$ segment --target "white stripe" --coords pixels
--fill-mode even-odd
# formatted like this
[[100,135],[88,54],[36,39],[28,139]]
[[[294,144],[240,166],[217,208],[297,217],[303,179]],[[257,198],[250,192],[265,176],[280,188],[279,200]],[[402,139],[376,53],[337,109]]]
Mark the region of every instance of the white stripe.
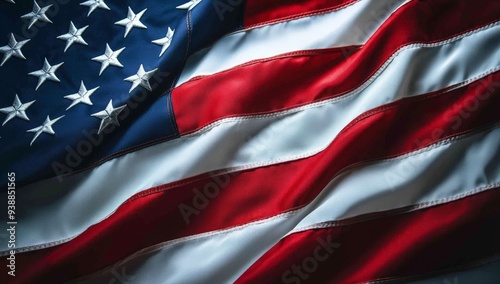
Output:
[[[114,266],[115,271],[121,271],[122,267],[140,283],[151,283],[159,279],[164,279],[166,283],[232,283],[261,256],[281,239],[288,232],[317,227],[314,222],[321,223],[378,211],[395,209],[420,203],[420,208],[441,204],[500,186],[500,128],[496,127],[492,130],[450,140],[398,158],[360,166],[350,173],[334,178],[317,198],[305,208],[262,221],[224,231],[220,231],[168,242],[143,250]],[[109,269],[85,279],[91,282],[104,282],[113,277]],[[411,170],[405,172],[404,177],[388,184],[386,178],[386,173],[401,174],[406,165],[411,165]],[[324,211],[328,207],[332,211]]]
[[362,0],[353,4],[338,10],[321,15],[292,20],[233,33],[218,40],[215,44],[192,55],[188,60],[177,83],[177,86],[197,76],[214,74],[253,60],[267,58],[286,53],[303,50],[308,50],[364,44],[368,39],[386,20],[389,16],[410,0],[402,0],[381,1],[377,0]]
[[[112,160],[90,171],[74,175],[61,183],[55,178],[19,189],[16,198],[18,223],[16,246],[20,248],[44,244],[49,246],[53,242],[64,242],[104,219],[129,198],[142,190],[199,174],[221,169],[238,170],[258,167],[311,156],[325,149],[342,129],[354,118],[368,110],[404,97],[419,95],[459,83],[468,84],[471,78],[475,80],[500,66],[500,26],[496,25],[455,41],[446,41],[447,45],[413,45],[402,50],[367,83],[352,93],[342,97],[271,115],[226,120],[192,135],[152,146]],[[2,250],[7,251],[6,243],[0,243]],[[7,226],[2,221],[0,230]],[[132,168],[135,174],[130,174]]]
[[[318,197],[316,201],[307,206],[313,211],[299,223],[293,232],[317,228],[319,224],[328,220],[340,220],[358,216],[362,214],[379,212],[394,208],[400,208],[415,204],[419,204],[424,207],[437,200],[451,201],[452,197],[461,197],[469,189],[474,188],[478,191],[483,191],[487,185],[500,186],[500,153],[498,147],[493,146],[500,144],[485,145],[485,141],[471,141],[461,142],[445,146],[435,145],[436,149],[429,151],[429,148],[382,162],[378,162],[360,169],[343,173],[329,183]],[[487,141],[500,142],[500,130],[496,129],[496,134],[491,135]]]

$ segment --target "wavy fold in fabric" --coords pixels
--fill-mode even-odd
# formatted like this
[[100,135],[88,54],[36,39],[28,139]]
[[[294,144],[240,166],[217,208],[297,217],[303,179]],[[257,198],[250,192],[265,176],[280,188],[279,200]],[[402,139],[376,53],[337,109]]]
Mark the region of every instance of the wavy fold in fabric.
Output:
[[417,284],[500,283],[500,2],[496,0],[330,0],[266,1],[262,0],[38,1],[0,1],[0,121],[0,173],[8,184],[0,190],[2,206],[0,233],[1,283],[411,283]]

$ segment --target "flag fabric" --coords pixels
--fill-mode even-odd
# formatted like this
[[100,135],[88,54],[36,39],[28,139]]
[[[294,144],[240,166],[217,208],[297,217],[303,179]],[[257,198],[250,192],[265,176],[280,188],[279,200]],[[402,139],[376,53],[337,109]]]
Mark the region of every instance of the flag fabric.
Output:
[[0,2],[0,121],[1,174],[5,174],[2,190],[2,221],[0,225],[0,250],[3,266],[2,283],[496,283],[500,282],[500,2],[495,0],[275,0],[172,0],[168,1],[68,0],[5,0]]

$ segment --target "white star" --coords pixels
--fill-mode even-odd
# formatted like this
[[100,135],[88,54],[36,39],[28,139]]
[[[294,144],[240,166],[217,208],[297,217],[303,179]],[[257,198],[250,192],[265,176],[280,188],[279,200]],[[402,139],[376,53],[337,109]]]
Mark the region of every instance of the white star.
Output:
[[141,64],[139,69],[137,73],[123,80],[133,83],[132,84],[132,86],[129,92],[130,94],[137,86],[141,86],[145,88],[150,91],[152,91],[152,89],[150,85],[149,80],[157,69],[152,70],[148,72],[145,71],[142,64]]
[[33,10],[33,11],[25,15],[21,16],[22,19],[28,19],[30,20],[28,28],[29,29],[38,21],[42,21],[48,23],[52,23],[52,21],[44,14],[48,11],[47,10],[53,5],[51,4],[42,8],[38,5],[36,1],[34,1]]
[[104,54],[100,56],[91,59],[94,61],[102,63],[100,71],[99,76],[105,71],[108,66],[114,66],[122,68],[123,66],[119,61],[117,57],[119,56],[121,52],[125,49],[125,47],[118,50],[114,51],[110,48],[108,44],[106,44],[106,49]]
[[0,47],[0,52],[4,54],[3,60],[0,64],[0,66],[3,66],[6,61],[11,57],[13,56],[22,59],[26,59],[21,50],[21,49],[26,43],[30,41],[30,39],[25,40],[17,42],[13,34],[11,33],[9,38],[9,42],[7,46]]
[[122,110],[127,106],[123,105],[119,107],[115,108],[113,107],[112,100],[110,100],[105,110],[90,115],[98,118],[101,119],[101,123],[98,132],[99,135],[103,129],[112,124],[117,126],[121,126],[120,125],[118,121],[118,116]]
[[89,7],[89,11],[87,16],[90,16],[91,13],[98,8],[104,9],[106,10],[110,10],[110,8],[105,4],[104,0],[90,0],[80,3],[80,5]]
[[55,73],[60,66],[64,64],[64,62],[58,64],[53,66],[50,65],[46,58],[45,59],[44,64],[41,70],[35,71],[28,74],[36,77],[40,77],[37,85],[36,90],[47,80],[55,81],[56,82],[61,82],[58,78],[55,74]]
[[202,1],[203,0],[190,0],[190,1],[182,5],[175,7],[178,9],[188,9],[186,10],[190,11]]
[[124,26],[125,28],[125,33],[124,38],[126,38],[130,31],[135,27],[140,28],[147,29],[147,28],[141,21],[140,23],[140,19],[143,15],[147,9],[142,10],[142,11],[137,14],[134,13],[130,7],[128,7],[128,14],[127,18],[124,19],[114,23],[117,25]]
[[43,133],[47,133],[53,135],[55,135],[55,133],[52,127],[53,124],[65,116],[63,115],[53,120],[52,121],[48,115],[44,123],[40,126],[26,131],[35,133],[35,135],[33,139],[30,144],[30,147],[36,139]]
[[14,0],[4,0],[4,1],[15,4]]
[[166,35],[166,37],[162,38],[152,41],[152,43],[162,46],[162,49],[160,54],[159,57],[161,57],[168,48],[170,45],[175,32],[175,30],[173,30],[169,27],[168,26],[168,31]]
[[74,43],[76,43],[84,45],[88,45],[85,41],[82,36],[83,32],[88,28],[88,25],[82,28],[78,29],[75,26],[71,20],[70,23],[69,32],[65,34],[59,36],[56,38],[67,41],[66,42],[66,46],[64,50],[65,53],[69,47]]
[[80,89],[79,89],[78,93],[65,96],[64,98],[72,100],[72,101],[71,105],[65,110],[69,110],[72,107],[79,103],[83,103],[89,105],[93,105],[93,104],[90,99],[90,97],[98,88],[99,90],[99,86],[93,89],[89,90],[87,90],[86,86],[85,86],[83,81],[81,81]]
[[15,117],[17,117],[27,121],[29,121],[29,119],[25,112],[35,101],[28,102],[23,104],[20,100],[17,94],[16,95],[12,106],[0,109],[1,114],[2,113],[7,114],[7,115],[2,125],[2,126]]

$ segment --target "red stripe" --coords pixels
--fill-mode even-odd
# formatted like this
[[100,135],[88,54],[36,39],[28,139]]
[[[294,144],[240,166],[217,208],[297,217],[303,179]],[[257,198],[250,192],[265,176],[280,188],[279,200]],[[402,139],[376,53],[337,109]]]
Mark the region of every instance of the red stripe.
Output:
[[[204,209],[201,201],[197,208],[194,187],[202,190],[209,184],[217,184],[210,177],[200,177],[155,188],[134,197],[124,204],[109,218],[92,227],[70,242],[59,246],[17,255],[18,266],[27,269],[15,279],[28,282],[35,279],[50,282],[64,281],[97,271],[143,248],[165,241],[186,236],[235,226],[262,219],[304,206],[312,200],[340,170],[362,162],[400,155],[450,137],[500,121],[500,112],[496,109],[500,102],[500,91],[498,87],[500,71],[475,83],[443,94],[435,93],[403,100],[377,109],[357,119],[357,123],[349,125],[326,150],[310,158],[267,167],[244,171],[219,180],[219,195],[209,198],[210,202]],[[198,215],[191,216],[187,225],[179,207],[181,203],[197,210]],[[470,105],[477,102],[477,107],[471,110]]]
[[[306,51],[283,57],[262,60],[257,63],[247,64],[213,75],[192,80],[174,89],[172,96],[173,107],[180,135],[193,132],[215,121],[229,117],[268,113],[291,108],[342,95],[358,87],[372,76],[388,59],[401,46],[417,42],[424,42],[428,43],[443,40],[483,26],[499,19],[500,1],[481,0],[477,1],[436,0],[432,1],[413,1],[395,13],[358,52],[351,54],[355,47],[317,51]],[[359,68],[362,61],[363,68]]]
[[280,21],[289,20],[295,18],[304,17],[338,9],[342,7],[358,1],[360,0],[318,0],[314,1],[306,0],[294,0],[296,1],[282,0],[269,1],[263,0],[247,0],[246,4],[244,24],[245,28],[248,28],[255,25],[262,25]]
[[[348,225],[325,229],[311,230],[291,235],[282,240],[270,250],[242,275],[236,283],[301,283],[305,280],[309,283],[356,283],[398,277],[414,276],[432,271],[462,266],[484,259],[500,255],[500,190],[497,188],[480,194],[442,205],[405,214]],[[321,244],[334,242],[329,251]]]

